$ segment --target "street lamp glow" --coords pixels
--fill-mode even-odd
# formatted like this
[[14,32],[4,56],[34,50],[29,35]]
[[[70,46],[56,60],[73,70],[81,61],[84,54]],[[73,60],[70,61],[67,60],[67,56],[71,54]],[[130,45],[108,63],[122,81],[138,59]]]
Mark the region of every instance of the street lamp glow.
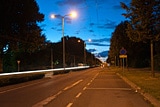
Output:
[[93,40],[89,39],[87,40],[90,42]]
[[78,40],[79,43],[82,41]]
[[71,17],[75,18],[76,16],[77,18],[77,12],[73,11],[70,13]]
[[52,19],[56,18],[55,14],[51,14],[51,16],[50,16]]

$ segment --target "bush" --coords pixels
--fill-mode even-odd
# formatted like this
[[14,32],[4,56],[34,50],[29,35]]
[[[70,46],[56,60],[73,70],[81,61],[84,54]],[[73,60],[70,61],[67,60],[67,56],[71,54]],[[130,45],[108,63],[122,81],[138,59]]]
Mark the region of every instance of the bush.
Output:
[[44,77],[46,75],[43,73],[36,73],[32,74],[28,74],[14,75],[0,77],[0,87],[4,86],[9,85],[20,83],[29,81],[37,79],[40,79]]
[[68,73],[70,72],[70,70],[66,70],[65,71],[63,70],[59,70],[61,71],[56,71],[52,74],[55,75]]

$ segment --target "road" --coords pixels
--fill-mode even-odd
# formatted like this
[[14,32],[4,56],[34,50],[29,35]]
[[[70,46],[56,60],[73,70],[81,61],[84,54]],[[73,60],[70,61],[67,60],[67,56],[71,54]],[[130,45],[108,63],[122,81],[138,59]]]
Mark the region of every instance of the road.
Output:
[[146,101],[144,99],[141,95],[137,93],[127,84],[118,76],[110,69],[106,68],[102,68],[96,67],[98,68],[94,68],[81,71],[72,72],[65,74],[52,76],[51,78],[46,78],[23,83],[20,84],[3,87],[0,88],[0,107],[150,107],[150,104]]

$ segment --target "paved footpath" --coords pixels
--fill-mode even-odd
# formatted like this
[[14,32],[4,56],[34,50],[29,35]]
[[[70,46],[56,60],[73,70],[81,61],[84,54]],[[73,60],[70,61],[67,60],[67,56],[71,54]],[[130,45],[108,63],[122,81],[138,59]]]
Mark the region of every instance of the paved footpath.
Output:
[[88,86],[79,98],[76,100],[72,106],[73,107],[151,107],[150,103],[144,99],[144,97],[138,93],[129,85],[121,78],[115,73],[110,71],[110,69],[103,68],[107,70],[103,70],[99,72],[99,73],[94,79]]
[[136,92],[142,95],[144,98],[145,99],[151,103],[154,107],[160,107],[160,102],[155,98],[151,95],[147,93],[146,93],[138,86],[132,82],[128,80],[128,79],[117,73],[118,76],[122,78],[125,82],[131,86],[135,91]]

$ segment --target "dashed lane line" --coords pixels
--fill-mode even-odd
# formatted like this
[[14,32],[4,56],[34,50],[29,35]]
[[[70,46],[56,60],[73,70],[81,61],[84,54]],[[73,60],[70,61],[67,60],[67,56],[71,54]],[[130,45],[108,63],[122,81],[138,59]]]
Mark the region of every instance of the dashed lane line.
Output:
[[90,81],[87,85],[89,86],[91,84]]
[[73,87],[83,81],[84,80],[80,80],[71,85],[64,88],[63,90],[67,90]]
[[65,107],[71,107],[73,104],[74,103],[70,103]]
[[81,92],[77,94],[76,97],[77,98],[79,98],[82,93]]
[[[89,88],[86,87],[88,86],[89,86],[99,74],[98,72],[90,81],[90,82],[87,83],[87,86],[86,85],[83,89],[83,91]],[[82,92],[79,92],[75,97],[75,98],[79,98],[81,96]],[[71,107],[73,105],[75,100],[73,102],[69,103],[66,107]]]
[[83,90],[86,90],[87,87],[84,87]]
[[[43,100],[32,106],[33,107],[44,107],[42,106],[46,105],[53,100],[59,95],[65,91],[73,87],[83,81],[84,80],[80,80],[66,87],[61,91],[60,91],[57,93]],[[71,107],[73,103],[69,103],[67,106],[67,107]]]

